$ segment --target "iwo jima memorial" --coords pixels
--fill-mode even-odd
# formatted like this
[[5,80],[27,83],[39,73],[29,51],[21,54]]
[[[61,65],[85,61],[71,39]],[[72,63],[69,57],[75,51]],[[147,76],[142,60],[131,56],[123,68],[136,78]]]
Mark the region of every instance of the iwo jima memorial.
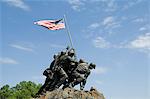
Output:
[[[83,90],[87,81],[87,79],[91,72],[91,70],[96,68],[96,65],[93,63],[89,63],[82,59],[79,59],[78,61],[75,50],[73,46],[72,40],[67,22],[65,15],[64,14],[64,18],[59,20],[41,20],[33,23],[42,26],[50,30],[57,30],[64,29],[66,28],[70,43],[70,48],[69,45],[66,49],[66,50],[59,52],[53,56],[53,60],[50,65],[43,73],[44,76],[46,76],[46,78],[45,82],[39,90],[35,98],[38,99],[105,99],[102,93],[98,92],[95,88],[91,87],[90,91],[87,91]],[[74,89],[74,85],[75,87],[76,85],[80,85],[80,90]]]

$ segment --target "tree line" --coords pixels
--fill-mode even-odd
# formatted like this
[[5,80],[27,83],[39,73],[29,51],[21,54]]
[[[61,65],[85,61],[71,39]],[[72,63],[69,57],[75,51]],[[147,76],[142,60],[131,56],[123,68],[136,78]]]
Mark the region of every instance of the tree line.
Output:
[[36,94],[42,85],[41,84],[37,84],[33,82],[29,81],[23,81],[21,82],[14,87],[10,87],[9,85],[4,85],[4,86],[0,88],[0,99],[32,99],[30,98],[35,97]]

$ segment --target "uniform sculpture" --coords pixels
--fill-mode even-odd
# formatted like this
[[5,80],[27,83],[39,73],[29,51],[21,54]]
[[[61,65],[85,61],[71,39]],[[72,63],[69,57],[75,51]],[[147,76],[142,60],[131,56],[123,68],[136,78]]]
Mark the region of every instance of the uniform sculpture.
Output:
[[46,91],[52,91],[59,88],[62,84],[63,86],[62,88],[64,89],[68,87],[72,88],[73,87],[79,84],[80,84],[80,90],[83,90],[86,83],[87,78],[89,75],[92,69],[95,69],[96,65],[92,63],[89,64],[82,59],[81,58],[78,62],[76,59],[75,54],[75,50],[72,48],[67,47],[66,50],[61,52],[57,54],[59,55],[54,55],[54,59],[50,65],[50,67],[46,69],[43,73],[46,77],[45,83],[44,84],[40,89],[37,94],[38,95],[42,95],[46,93]]

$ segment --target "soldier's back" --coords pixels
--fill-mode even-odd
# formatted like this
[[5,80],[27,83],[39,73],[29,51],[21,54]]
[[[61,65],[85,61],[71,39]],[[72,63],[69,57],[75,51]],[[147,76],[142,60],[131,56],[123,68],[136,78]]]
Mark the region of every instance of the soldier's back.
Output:
[[86,63],[81,63],[77,66],[76,71],[82,74],[85,74],[88,70],[88,64]]

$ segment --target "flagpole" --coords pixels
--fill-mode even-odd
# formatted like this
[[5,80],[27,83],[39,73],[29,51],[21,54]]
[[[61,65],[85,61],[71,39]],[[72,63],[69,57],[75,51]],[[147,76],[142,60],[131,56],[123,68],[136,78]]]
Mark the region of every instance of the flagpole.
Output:
[[65,14],[64,16],[64,20],[67,32],[71,46],[73,49],[73,44],[71,35],[67,22]]
[[[71,34],[69,28],[66,17],[66,15],[64,15],[64,20],[67,32],[68,36],[69,36],[69,40],[72,48],[74,48],[73,45]],[[75,60],[77,60],[76,52],[74,58],[75,56]],[[75,50],[74,49],[74,51],[75,51]]]

